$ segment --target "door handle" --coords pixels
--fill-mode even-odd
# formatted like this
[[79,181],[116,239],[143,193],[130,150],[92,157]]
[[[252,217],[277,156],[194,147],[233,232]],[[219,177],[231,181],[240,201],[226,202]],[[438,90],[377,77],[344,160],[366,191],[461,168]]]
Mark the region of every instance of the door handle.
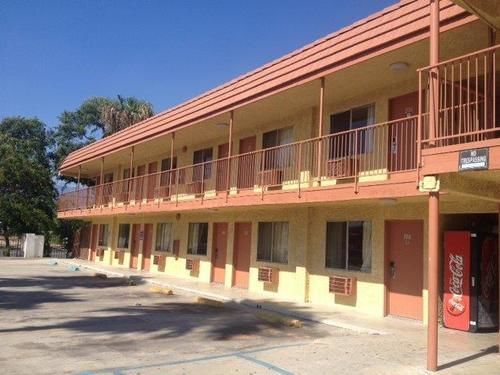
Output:
[[396,275],[396,268],[395,263],[396,262],[392,261],[390,263],[390,274],[392,279],[395,279]]

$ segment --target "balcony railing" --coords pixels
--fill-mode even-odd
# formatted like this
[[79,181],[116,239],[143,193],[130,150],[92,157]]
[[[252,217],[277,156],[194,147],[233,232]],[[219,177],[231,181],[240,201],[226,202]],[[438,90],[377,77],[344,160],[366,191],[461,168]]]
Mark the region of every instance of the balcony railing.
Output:
[[[499,137],[500,128],[497,119],[498,98],[497,93],[499,86],[497,79],[497,52],[499,45],[440,63],[419,70],[419,89],[421,94],[419,106],[419,120],[422,131],[422,148],[454,145],[490,139]],[[430,117],[434,115],[436,119],[434,127],[430,127]],[[437,91],[438,95],[433,94]]]
[[179,202],[196,199],[204,200],[222,195],[231,196],[245,191],[263,195],[273,190],[296,191],[300,194],[302,190],[351,182],[356,190],[359,182],[386,179],[391,173],[415,170],[417,165],[417,116],[401,119],[266,149],[233,156],[216,160],[85,188],[62,194],[59,199],[59,211],[105,207],[117,207],[127,205],[139,205],[166,202]]

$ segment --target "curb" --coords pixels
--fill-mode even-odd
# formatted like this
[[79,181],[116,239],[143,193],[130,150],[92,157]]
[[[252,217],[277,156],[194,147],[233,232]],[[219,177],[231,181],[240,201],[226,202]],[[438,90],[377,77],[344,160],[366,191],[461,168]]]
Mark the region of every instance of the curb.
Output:
[[374,335],[387,335],[387,332],[359,326],[331,319],[326,319],[316,318],[299,313],[295,313],[275,307],[244,299],[227,297],[212,293],[203,292],[196,289],[180,286],[171,283],[143,278],[139,275],[127,275],[124,273],[112,271],[72,261],[61,260],[61,263],[78,266],[82,269],[85,269],[104,274],[129,279],[140,278],[143,282],[152,286],[152,288],[166,289],[182,291],[192,295],[197,296],[197,303],[219,307],[223,307],[232,305],[249,307],[260,310],[260,317],[264,319],[263,315],[268,315],[270,319],[277,319],[279,315],[282,323],[286,325],[295,321],[293,324],[302,325],[301,321],[305,321],[322,324],[359,333]]
[[259,318],[272,323],[278,323],[289,327],[300,328],[303,326],[302,321],[297,319],[291,318],[281,314],[265,310],[256,312],[256,316]]
[[199,296],[195,299],[197,303],[214,307],[225,307],[226,305],[224,302],[219,300],[206,298],[204,297]]

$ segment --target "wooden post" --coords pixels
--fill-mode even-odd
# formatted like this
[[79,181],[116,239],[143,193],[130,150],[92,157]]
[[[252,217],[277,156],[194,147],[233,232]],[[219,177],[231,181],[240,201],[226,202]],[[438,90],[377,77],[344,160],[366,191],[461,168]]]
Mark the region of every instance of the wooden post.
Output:
[[104,187],[104,157],[101,157],[100,174],[100,187],[98,187],[99,206],[100,205],[102,205],[104,201],[103,199]]
[[172,181],[173,175],[173,165],[174,155],[175,137],[175,133],[174,131],[171,135],[171,144],[169,170],[169,194],[170,198],[172,195],[172,191],[173,179]]
[[317,177],[319,182],[321,176],[322,154],[322,141],[323,131],[324,99],[325,83],[325,79],[323,76],[320,80],[320,90],[319,103],[318,126],[318,146]]
[[79,207],[79,201],[80,189],[81,171],[81,165],[79,165],[78,168],[77,182],[76,193],[76,198],[75,207],[73,208],[78,209]]
[[[430,72],[429,85],[430,85],[429,92],[429,138],[430,140],[429,145],[435,145],[435,137],[439,135],[437,131],[439,120],[439,67],[431,68]],[[430,0],[430,65],[435,65],[439,63],[439,0]]]
[[234,111],[230,111],[229,132],[228,154],[227,161],[226,172],[227,176],[226,187],[226,203],[227,203],[230,190],[230,185],[231,165],[233,150],[233,131],[234,115]]
[[429,194],[428,209],[428,312],[427,347],[427,370],[432,371],[437,371],[438,353],[438,292],[439,288],[438,283],[439,257],[439,192],[432,192]]
[[[427,347],[427,370],[432,371],[437,371],[438,355],[438,290],[439,250],[439,192],[432,192],[429,194],[428,221],[428,312]],[[430,72],[430,97],[429,120],[429,137],[431,141],[429,145],[435,145],[436,129],[438,124],[439,98],[439,89],[438,68],[433,68]],[[435,65],[439,63],[439,0],[430,0],[430,65]]]
[[[494,91],[495,85],[495,78],[494,71],[496,68],[495,64],[496,64],[495,60],[496,56],[495,51],[492,51],[489,59],[487,59],[487,69],[485,72],[485,79],[487,79],[486,92],[486,98],[487,98],[485,111],[486,113],[486,121],[485,128],[487,129],[495,127],[495,112],[496,92]],[[490,27],[488,31],[488,46],[493,47],[496,42],[496,30]]]
[[174,151],[175,141],[175,133],[174,131],[171,135],[171,142],[170,159],[170,163],[169,167],[171,171],[173,168]]
[[125,182],[127,183],[127,202],[130,203],[132,190],[132,186],[133,180],[132,181],[133,174],[133,170],[134,166],[133,165],[134,157],[134,153],[135,149],[134,146],[132,146],[130,155],[129,172],[129,181]]

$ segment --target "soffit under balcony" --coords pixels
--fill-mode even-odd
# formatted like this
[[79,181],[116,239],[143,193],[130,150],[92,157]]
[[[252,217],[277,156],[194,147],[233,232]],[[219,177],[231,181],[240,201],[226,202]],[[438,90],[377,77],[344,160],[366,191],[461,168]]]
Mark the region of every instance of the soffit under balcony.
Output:
[[497,0],[451,0],[455,3],[468,11],[473,14],[477,16],[489,25],[497,30],[500,30],[500,2]]

